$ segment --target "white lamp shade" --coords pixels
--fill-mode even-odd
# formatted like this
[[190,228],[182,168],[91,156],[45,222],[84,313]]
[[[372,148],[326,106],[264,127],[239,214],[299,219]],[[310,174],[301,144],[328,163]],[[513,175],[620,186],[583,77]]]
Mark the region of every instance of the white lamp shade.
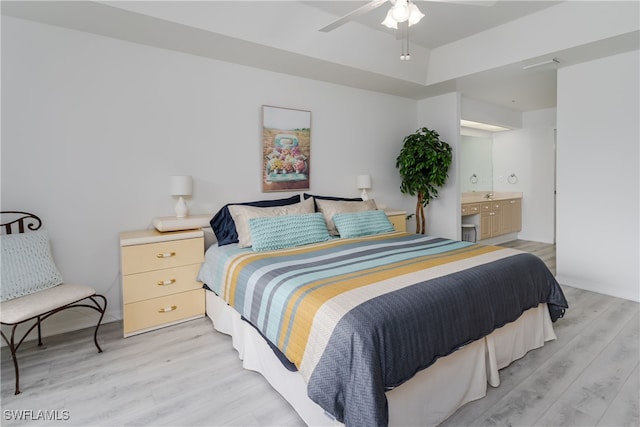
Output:
[[392,17],[398,22],[402,22],[406,21],[409,17],[410,13],[410,9],[407,0],[396,0],[395,4],[391,7],[392,13]]
[[170,181],[171,195],[176,196],[188,196],[192,195],[193,185],[192,177],[189,175],[172,175]]
[[397,29],[397,21],[393,18],[392,13],[393,9],[389,9],[385,18],[382,24],[389,28],[393,29]]
[[420,11],[416,5],[412,2],[409,7],[411,11],[408,24],[410,26],[417,24],[425,15]]
[[371,188],[371,179],[370,175],[358,175],[356,180],[357,188],[360,189],[367,189]]

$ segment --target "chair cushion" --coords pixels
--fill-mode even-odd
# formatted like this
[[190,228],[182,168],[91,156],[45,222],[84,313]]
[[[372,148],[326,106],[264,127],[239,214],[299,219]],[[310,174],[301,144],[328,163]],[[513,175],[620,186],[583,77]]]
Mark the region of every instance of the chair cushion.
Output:
[[0,236],[1,260],[1,270],[0,277],[2,285],[0,291],[0,302],[23,296],[61,284],[64,279],[54,263],[47,233],[43,230],[25,233],[4,235]]
[[6,324],[15,324],[35,317],[61,307],[81,300],[96,294],[96,290],[86,285],[66,284],[62,284],[29,295],[2,302],[0,312],[0,322]]

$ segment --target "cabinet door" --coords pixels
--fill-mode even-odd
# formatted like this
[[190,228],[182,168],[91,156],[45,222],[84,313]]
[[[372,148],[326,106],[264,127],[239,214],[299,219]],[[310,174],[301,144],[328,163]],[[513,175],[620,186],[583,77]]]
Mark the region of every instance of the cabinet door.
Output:
[[511,232],[518,232],[522,230],[522,210],[521,199],[508,200],[511,219]]
[[491,237],[491,231],[493,214],[492,216],[490,212],[482,212],[480,216],[480,227],[479,240],[486,239]]
[[503,234],[503,227],[504,229],[502,210],[498,210],[490,212],[491,220],[491,237],[497,236]]

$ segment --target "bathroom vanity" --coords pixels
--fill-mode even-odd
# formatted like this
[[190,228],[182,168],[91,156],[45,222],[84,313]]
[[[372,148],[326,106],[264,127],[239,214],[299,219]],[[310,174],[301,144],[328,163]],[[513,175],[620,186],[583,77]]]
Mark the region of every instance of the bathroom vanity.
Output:
[[522,225],[522,193],[516,192],[469,192],[462,194],[461,205],[461,214],[463,223],[472,223],[476,225],[477,233],[477,239],[482,240],[521,231]]

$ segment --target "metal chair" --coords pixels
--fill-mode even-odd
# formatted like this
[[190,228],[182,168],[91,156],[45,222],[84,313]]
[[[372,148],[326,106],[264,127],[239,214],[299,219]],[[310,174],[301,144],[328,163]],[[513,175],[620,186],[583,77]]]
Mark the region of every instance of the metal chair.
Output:
[[[17,356],[17,350],[34,328],[37,328],[38,346],[42,345],[41,323],[50,316],[66,309],[78,307],[84,307],[92,309],[100,313],[100,317],[97,323],[94,334],[94,342],[99,352],[103,352],[97,340],[98,329],[106,311],[107,301],[105,297],[96,293],[95,289],[85,285],[79,285],[62,283],[21,296],[0,302],[0,324],[11,326],[11,332],[8,338],[3,331],[0,331],[3,338],[7,344],[12,356],[15,373],[15,394],[20,394],[19,371]],[[42,223],[39,217],[31,213],[18,211],[1,211],[0,233],[3,239],[7,236],[13,234],[19,234],[40,229]],[[30,321],[34,321],[21,338],[17,339],[16,334],[17,326]],[[6,258],[3,256],[3,264]]]

